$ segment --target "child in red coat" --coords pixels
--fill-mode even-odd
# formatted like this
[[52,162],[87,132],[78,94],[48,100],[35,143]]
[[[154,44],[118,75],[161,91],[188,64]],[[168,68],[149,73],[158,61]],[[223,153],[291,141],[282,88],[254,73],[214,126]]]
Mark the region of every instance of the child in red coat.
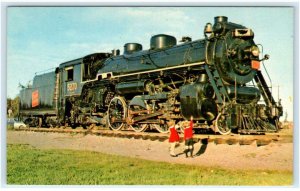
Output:
[[184,152],[186,156],[187,158],[188,156],[189,151],[190,153],[190,157],[193,157],[193,149],[194,151],[193,143],[194,145],[193,140],[193,116],[191,116],[190,121],[189,123],[187,120],[184,124],[184,132],[185,148]]
[[175,147],[178,142],[179,142],[180,138],[178,134],[177,129],[180,126],[175,125],[175,121],[172,121],[168,122],[168,123],[170,134],[169,140],[170,146],[170,154],[172,157],[176,157],[179,156],[175,154]]

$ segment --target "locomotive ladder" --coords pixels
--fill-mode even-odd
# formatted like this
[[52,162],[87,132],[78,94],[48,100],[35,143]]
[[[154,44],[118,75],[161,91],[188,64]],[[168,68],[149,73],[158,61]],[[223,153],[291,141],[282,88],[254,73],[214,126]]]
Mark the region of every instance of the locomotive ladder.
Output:
[[265,80],[261,72],[262,71],[257,71],[257,72],[254,78],[256,83],[257,83],[257,85],[259,89],[262,93],[263,98],[266,104],[270,107],[274,105],[275,105],[275,101],[273,97]]
[[55,85],[54,91],[53,102],[55,104],[53,104],[55,107],[57,113],[58,111],[58,103],[59,89],[59,73],[60,72],[56,73],[55,78],[56,76]]
[[222,104],[226,100],[222,99],[222,95],[225,96],[226,99],[230,100],[225,86],[224,85],[222,80],[217,69],[213,68],[208,68],[210,67],[206,64],[205,63],[204,67],[209,78],[209,80],[215,92],[217,99],[217,103]]

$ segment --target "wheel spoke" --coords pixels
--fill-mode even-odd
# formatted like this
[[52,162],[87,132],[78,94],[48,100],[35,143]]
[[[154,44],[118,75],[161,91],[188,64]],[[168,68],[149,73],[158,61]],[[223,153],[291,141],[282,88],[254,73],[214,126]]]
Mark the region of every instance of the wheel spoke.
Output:
[[169,131],[169,129],[167,125],[165,124],[159,125],[161,124],[151,124],[150,127],[154,129],[155,129],[161,133],[168,133]]
[[120,97],[116,97],[112,99],[108,107],[108,124],[111,129],[115,130],[119,130],[126,124],[118,121],[121,121],[125,119],[127,115],[127,110],[126,103],[124,99]]
[[231,129],[229,127],[227,123],[226,116],[224,116],[224,115],[220,113],[217,117],[215,125],[216,130],[221,134],[224,135],[230,134],[231,133]]
[[144,132],[146,130],[148,130],[146,129],[150,126],[147,124],[135,124],[131,125],[131,128],[136,132]]

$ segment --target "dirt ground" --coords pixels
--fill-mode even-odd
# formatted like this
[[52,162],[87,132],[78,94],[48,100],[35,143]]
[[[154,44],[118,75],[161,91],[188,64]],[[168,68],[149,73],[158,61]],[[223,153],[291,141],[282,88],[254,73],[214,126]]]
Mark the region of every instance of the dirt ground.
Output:
[[[264,146],[257,147],[256,144],[248,145],[231,145],[221,144],[217,145],[213,143],[205,144],[195,143],[195,149],[194,154],[200,154],[199,156],[195,156],[192,158],[185,158],[185,154],[181,154],[177,157],[171,157],[169,154],[169,145],[168,141],[163,142],[146,140],[133,139],[108,137],[104,137],[93,135],[53,133],[45,133],[22,131],[7,131],[7,144],[28,144],[39,149],[64,149],[79,150],[94,151],[104,153],[131,157],[155,161],[205,166],[210,167],[219,167],[229,169],[265,170],[293,170],[293,143],[274,143]],[[184,143],[182,143],[175,149],[178,154],[184,150]]]

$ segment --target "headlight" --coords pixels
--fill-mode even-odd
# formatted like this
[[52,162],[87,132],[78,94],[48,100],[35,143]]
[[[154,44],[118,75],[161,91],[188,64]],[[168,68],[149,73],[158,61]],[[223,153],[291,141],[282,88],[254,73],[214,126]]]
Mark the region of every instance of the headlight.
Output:
[[251,52],[253,56],[258,57],[260,53],[260,51],[258,47],[256,46],[252,46],[251,48]]

